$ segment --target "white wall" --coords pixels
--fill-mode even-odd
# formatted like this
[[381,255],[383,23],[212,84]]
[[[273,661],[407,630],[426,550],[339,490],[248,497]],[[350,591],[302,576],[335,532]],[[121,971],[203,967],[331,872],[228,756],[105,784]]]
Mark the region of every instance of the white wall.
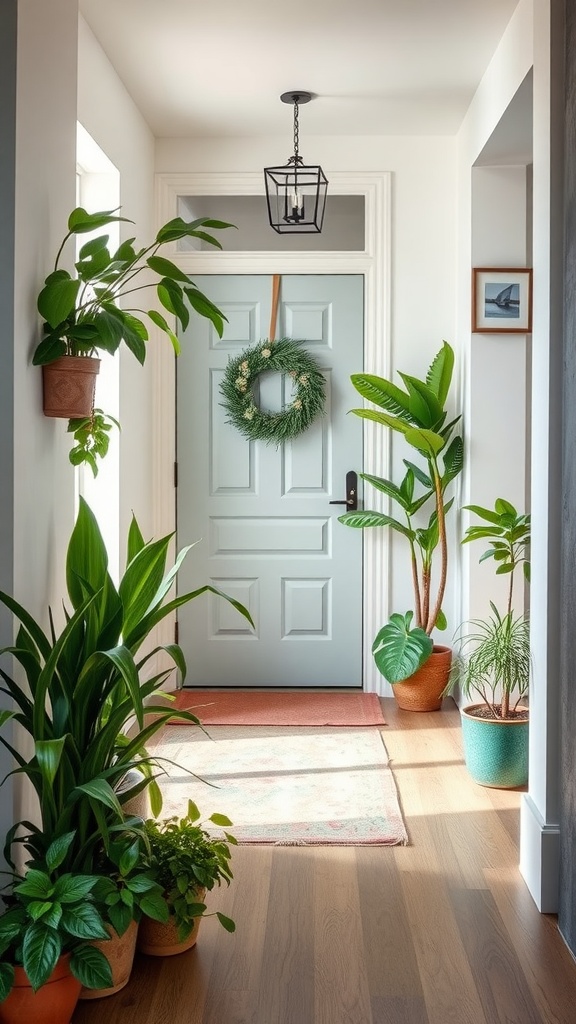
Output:
[[[315,137],[303,138],[302,147],[307,160],[321,163],[329,181],[331,172],[372,172],[390,171],[392,175],[392,220],[391,363],[393,377],[398,369],[423,377],[431,360],[445,339],[458,349],[455,320],[456,312],[456,140],[452,137]],[[183,172],[261,172],[263,167],[283,158],[287,142],[285,138],[246,138],[242,139],[158,139],[156,147],[156,169],[158,173]],[[405,545],[392,538],[390,608],[403,611],[412,606],[413,598]],[[454,622],[456,576],[451,574],[445,605],[450,624]],[[350,384],[350,408],[356,404],[357,395]],[[210,214],[217,217],[221,214],[216,207]]]
[[[49,601],[59,616],[64,589],[65,552],[74,519],[73,471],[67,456],[69,443],[64,422],[43,417],[41,371],[30,366],[31,355],[39,339],[40,321],[36,308],[36,297],[52,265],[75,198],[77,0],[54,0],[48,6],[44,0],[21,0],[18,4],[15,290],[14,373],[14,593],[16,598],[47,625],[47,605]],[[16,817],[33,813],[21,791],[17,791]]]
[[[135,222],[121,226],[122,238],[136,236],[137,244],[146,245],[154,238],[154,139],[147,124],[84,19],[80,15],[78,30],[78,119],[119,171],[121,213]],[[142,368],[130,353],[122,347],[120,358],[120,420],[122,427],[120,442],[120,520],[121,561],[131,515],[135,512],[145,537],[152,536],[152,499],[151,456],[153,437],[151,416],[153,380],[150,360]]]
[[[561,172],[561,154],[555,150],[556,126],[555,104],[560,100],[551,91],[553,61],[563,59],[557,47],[557,33],[552,14],[561,13],[561,5],[549,0],[521,0],[474,98],[458,137],[459,267],[458,294],[458,332],[465,352],[467,419],[475,413],[473,395],[476,339],[470,335],[470,269],[474,264],[472,167],[533,65],[534,120],[533,125],[533,270],[534,274],[531,414],[532,420],[530,476],[531,480],[532,546],[531,621],[533,667],[531,691],[530,762],[529,792],[523,800],[521,828],[521,869],[539,909],[550,912],[557,909],[558,793],[558,694],[556,581],[558,565],[560,470],[560,392],[561,304],[556,293],[561,281],[561,248],[559,241],[562,189],[556,178]],[[484,445],[491,443],[495,452],[506,450],[502,435],[502,416],[496,416],[491,438],[487,419],[482,422]],[[475,491],[474,460],[467,476],[468,492],[479,504],[485,501]],[[517,424],[524,398],[519,389],[511,413]],[[474,583],[464,567],[469,586],[468,607]],[[486,474],[478,479],[486,486]]]

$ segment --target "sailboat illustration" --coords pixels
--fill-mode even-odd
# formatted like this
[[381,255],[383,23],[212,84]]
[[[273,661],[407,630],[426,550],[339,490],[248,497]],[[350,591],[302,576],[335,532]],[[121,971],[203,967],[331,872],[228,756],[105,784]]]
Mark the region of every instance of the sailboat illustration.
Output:
[[[485,296],[485,305],[493,304],[501,311],[501,315],[518,317],[520,304],[519,293],[519,286],[516,284],[510,284],[501,289],[494,297]],[[487,315],[499,315],[495,312],[489,312],[487,308]]]

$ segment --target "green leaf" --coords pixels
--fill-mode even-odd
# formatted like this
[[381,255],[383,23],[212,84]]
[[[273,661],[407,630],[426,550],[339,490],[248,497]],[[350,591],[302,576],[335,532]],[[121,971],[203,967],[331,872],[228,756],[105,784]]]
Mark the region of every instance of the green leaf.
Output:
[[115,930],[119,936],[123,935],[129,926],[132,920],[134,919],[132,909],[122,902],[119,902],[108,907],[108,915]]
[[66,566],[66,580],[70,599],[74,608],[79,608],[87,596],[81,581],[88,583],[94,592],[99,591],[104,585],[107,574],[108,556],[95,516],[84,499],[80,496],[79,509],[68,547]]
[[0,962],[0,1002],[3,1002],[9,994],[13,986],[14,980],[14,967],[12,964],[5,962]]
[[62,951],[62,940],[57,930],[46,926],[41,922],[35,922],[25,932],[22,946],[23,966],[34,991],[38,990],[45,983],[55,967]]
[[235,922],[222,913],[217,911],[216,915],[221,924],[225,929],[227,931],[231,933],[235,932],[236,928]]
[[430,429],[409,428],[405,433],[406,440],[408,444],[420,451],[428,457],[437,455],[441,451],[445,444],[444,438]]
[[59,836],[55,837],[48,848],[46,855],[46,863],[51,872],[62,864],[70,848],[76,834],[74,830]]
[[225,827],[232,826],[233,822],[226,816],[218,813],[215,813],[210,816],[209,820],[215,824],[219,826]]
[[71,935],[83,939],[97,940],[107,939],[109,936],[101,917],[94,905],[88,902],[83,902],[71,909],[64,908],[61,921],[62,927]]
[[500,524],[500,518],[499,514],[481,506],[475,505],[465,505],[462,509],[473,512],[478,516],[488,522],[498,525]]
[[43,777],[48,786],[51,787],[54,782],[61,760],[63,751],[66,741],[66,736],[57,739],[47,740],[37,740],[35,744],[35,752],[37,762]]
[[93,889],[97,879],[95,875],[64,874],[57,878],[54,884],[54,898],[63,904],[69,904],[84,900]]
[[447,629],[448,623],[444,613],[441,609],[437,617],[436,621],[435,626],[438,630],[443,631]]
[[404,373],[400,373],[410,396],[410,414],[413,421],[419,426],[425,428],[436,428],[442,419],[443,411],[433,391],[425,384],[417,378]]
[[184,283],[190,285],[190,278],[177,266],[172,261],[160,256],[150,256],[146,261],[148,266],[156,273],[162,277],[167,277]]
[[374,659],[379,670],[391,684],[408,678],[414,674],[429,657],[433,649],[433,641],[420,626],[411,628],[413,612],[408,612],[403,616],[397,613],[391,615],[389,623],[380,630],[375,639],[372,648]]
[[101,235],[87,241],[79,250],[79,260],[85,260],[99,251],[106,248],[109,239],[109,235]]
[[124,851],[120,859],[119,866],[121,875],[126,876],[134,869],[138,862],[140,857],[140,844],[138,840],[136,840]]
[[376,375],[359,373],[351,375],[350,379],[357,392],[365,399],[406,420],[410,420],[410,400],[407,394],[391,382]]
[[179,356],[181,349],[179,339],[169,326],[165,318],[157,311],[152,309],[146,312],[154,324],[162,330],[169,338],[172,344],[175,354]]
[[136,519],[134,515],[132,515],[128,536],[127,557],[127,565],[129,565],[135,557],[145,546],[145,542]]
[[74,309],[81,282],[77,279],[72,279],[68,273],[62,270],[56,272],[46,279],[46,284],[38,296],[37,307],[40,314],[53,329],[59,326],[70,314]]
[[509,502],[502,498],[497,498],[495,502],[495,511],[500,515],[504,515],[506,514],[512,516],[515,520],[518,515],[516,508]]
[[103,952],[92,945],[86,944],[78,947],[73,951],[70,962],[70,968],[73,975],[81,982],[84,987],[92,989],[105,989],[113,987],[113,982],[110,964]]
[[140,907],[143,913],[154,920],[162,922],[166,922],[169,917],[169,908],[163,896],[157,892],[144,895],[140,901]]
[[33,365],[44,365],[49,363],[66,354],[67,350],[65,341],[62,338],[61,332],[57,331],[43,338],[36,349],[33,358]]
[[68,230],[72,233],[87,233],[111,223],[124,222],[133,223],[126,218],[117,215],[116,209],[108,211],[100,211],[90,214],[85,209],[78,207],[71,212],[68,221]]
[[443,408],[446,402],[451,382],[454,363],[454,352],[450,345],[444,341],[442,347],[434,358],[426,376],[426,383],[430,387],[437,397],[440,404]]
[[409,538],[413,538],[413,532],[407,526],[385,514],[370,510],[358,510],[351,512],[345,513],[338,517],[338,521],[344,525],[355,528],[367,528],[388,526],[400,533]]
[[446,484],[455,478],[462,471],[464,462],[464,447],[462,438],[458,436],[453,439],[443,455],[444,467],[444,475],[443,479]]
[[14,887],[14,892],[39,900],[43,900],[52,896],[54,891],[54,887],[50,878],[47,874],[36,869],[31,868],[26,871],[25,880]]
[[96,778],[77,786],[75,792],[83,793],[91,797],[104,805],[115,811],[120,819],[123,815],[122,808],[114,791],[104,778]]
[[361,408],[349,410],[349,412],[361,418],[370,420],[381,424],[404,434],[410,429],[410,424],[402,419],[391,416],[386,413],[380,412],[374,410]]
[[214,326],[219,337],[222,337],[224,329],[224,323],[227,319],[221,311],[201,292],[197,288],[189,287],[184,289],[187,298],[191,306],[199,315],[211,321]]
[[184,302],[182,289],[178,283],[168,278],[163,278],[156,287],[157,294],[162,305],[179,320],[184,330],[185,330],[189,322],[189,312]]

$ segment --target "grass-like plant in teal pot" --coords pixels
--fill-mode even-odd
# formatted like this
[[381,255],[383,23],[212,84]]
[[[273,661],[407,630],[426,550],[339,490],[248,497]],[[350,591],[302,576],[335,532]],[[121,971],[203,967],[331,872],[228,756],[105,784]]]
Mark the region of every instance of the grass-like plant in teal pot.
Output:
[[513,607],[515,573],[521,566],[526,580],[530,578],[529,548],[530,538],[530,516],[519,513],[511,503],[498,497],[493,510],[475,505],[465,507],[478,516],[482,523],[468,527],[462,543],[480,540],[488,544],[479,561],[492,560],[497,575],[508,575],[508,592],[505,610],[501,612],[491,600],[489,613],[485,619],[475,619],[463,624],[457,634],[458,652],[448,689],[451,693],[458,687],[465,699],[481,698],[479,702],[461,708],[464,752],[467,767],[474,780],[482,785],[499,788],[517,788],[525,785],[528,778],[528,748],[529,716],[527,704],[531,663],[529,618],[525,611],[516,614]]

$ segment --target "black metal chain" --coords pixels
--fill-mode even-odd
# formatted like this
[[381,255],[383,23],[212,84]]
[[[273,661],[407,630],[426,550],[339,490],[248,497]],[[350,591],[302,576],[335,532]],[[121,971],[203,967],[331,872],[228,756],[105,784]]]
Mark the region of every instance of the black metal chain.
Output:
[[298,99],[294,97],[294,162],[296,167],[300,161],[299,152],[299,123],[298,119],[299,111]]

